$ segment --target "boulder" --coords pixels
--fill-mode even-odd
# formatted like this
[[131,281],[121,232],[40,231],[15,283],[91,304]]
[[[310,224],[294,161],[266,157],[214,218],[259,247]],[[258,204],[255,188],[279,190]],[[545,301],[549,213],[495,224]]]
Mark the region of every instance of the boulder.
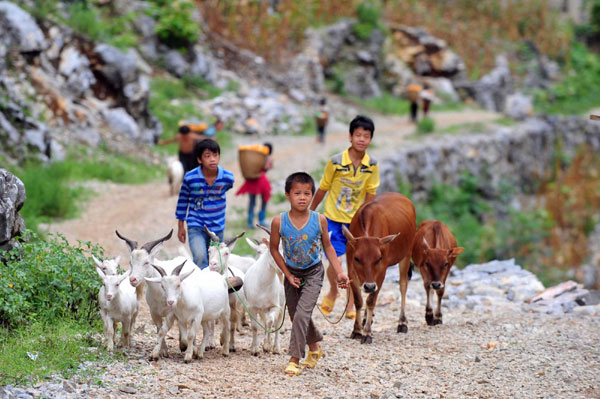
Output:
[[475,84],[474,88],[475,100],[487,110],[502,112],[505,108],[506,98],[512,90],[512,79],[510,69],[506,57],[500,55],[496,57],[496,66],[489,73],[485,75]]
[[8,39],[8,45],[15,48],[20,52],[24,53],[35,52],[40,52],[46,48],[47,44],[43,33],[31,15],[14,3],[6,1],[0,1],[0,37]]
[[25,224],[23,219],[18,213],[26,201],[26,192],[25,187],[22,181],[11,173],[4,169],[0,169],[0,249],[5,250],[11,249],[15,245],[13,238],[21,234],[25,229]]
[[509,117],[518,120],[522,120],[532,115],[533,113],[533,101],[531,96],[527,96],[519,92],[517,92],[507,96],[505,105],[504,114]]
[[106,44],[99,44],[94,49],[94,51],[99,58],[102,64],[101,68],[97,71],[109,82],[113,89],[120,90],[128,83],[134,82],[137,78],[137,69],[135,57],[133,55],[124,53],[116,47]]
[[60,53],[60,61],[58,71],[65,77],[67,89],[72,93],[74,97],[81,97],[96,80],[93,74],[89,68],[89,60],[83,55],[73,46],[68,46]]
[[176,50],[171,50],[165,54],[165,67],[169,73],[179,78],[183,77],[188,72],[190,67],[188,63],[182,53]]
[[104,114],[105,120],[109,128],[114,132],[122,134],[131,140],[137,140],[140,136],[140,130],[135,120],[127,112],[124,108],[108,109]]

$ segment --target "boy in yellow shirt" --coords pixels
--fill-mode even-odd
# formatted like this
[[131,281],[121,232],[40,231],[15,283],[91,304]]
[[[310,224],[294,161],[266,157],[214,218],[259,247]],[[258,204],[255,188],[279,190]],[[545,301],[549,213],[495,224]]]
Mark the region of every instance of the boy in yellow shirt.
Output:
[[[325,203],[324,215],[327,219],[328,231],[332,234],[330,239],[340,262],[346,251],[346,239],[342,232],[342,225],[348,227],[354,215],[363,202],[368,202],[375,196],[376,190],[379,185],[379,166],[376,160],[368,155],[366,151],[370,144],[375,130],[373,121],[366,116],[358,115],[350,122],[349,133],[350,148],[339,154],[332,156],[328,161],[318,189],[310,208],[312,211],[316,209],[327,193],[328,193]],[[324,314],[329,314],[333,309],[338,293],[335,272],[330,264],[327,269],[327,275],[330,285],[330,290],[324,298],[321,308]],[[346,311],[346,317],[352,319],[357,316],[353,308],[354,302],[351,294]]]

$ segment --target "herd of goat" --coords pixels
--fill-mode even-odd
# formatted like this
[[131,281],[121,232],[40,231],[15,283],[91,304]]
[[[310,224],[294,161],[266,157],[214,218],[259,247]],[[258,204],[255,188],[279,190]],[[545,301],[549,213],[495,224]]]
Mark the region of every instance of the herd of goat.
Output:
[[[144,292],[153,323],[157,326],[158,337],[150,358],[168,357],[168,350],[165,338],[176,319],[179,329],[179,345],[186,363],[191,361],[193,357],[202,358],[206,346],[214,347],[214,322],[219,321],[222,328],[220,340],[224,357],[235,350],[235,333],[240,327],[247,311],[258,320],[251,323],[252,335],[251,353],[256,356],[260,350],[258,318],[266,332],[261,350],[274,353],[281,353],[279,333],[272,332],[283,323],[285,301],[283,275],[271,256],[266,240],[259,242],[246,238],[247,242],[256,252],[257,258],[241,256],[231,253],[235,243],[244,233],[223,242],[208,230],[214,244],[209,247],[209,267],[202,270],[195,265],[188,254],[168,260],[160,260],[155,257],[163,242],[171,238],[172,232],[161,238],[147,243],[138,248],[138,243],[116,232],[117,236],[126,242],[130,252],[130,268],[124,274],[118,274],[119,258],[100,260],[93,256],[97,272],[103,283],[98,295],[101,316],[104,324],[104,338],[108,350],[113,350],[116,340],[117,323],[123,324],[120,345],[125,348],[129,348],[140,301]],[[242,277],[243,285],[237,292],[229,293],[227,278],[231,276]],[[195,338],[202,325],[203,336],[199,347],[195,345]]]

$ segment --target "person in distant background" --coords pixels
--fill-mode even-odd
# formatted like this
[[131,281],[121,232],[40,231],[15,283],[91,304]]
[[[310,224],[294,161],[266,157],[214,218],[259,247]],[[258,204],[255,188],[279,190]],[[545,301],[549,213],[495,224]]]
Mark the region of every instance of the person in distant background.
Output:
[[216,136],[217,132],[222,130],[224,126],[224,122],[221,119],[217,118],[217,119],[213,125],[208,126],[205,130],[201,132],[205,137],[216,139]]
[[271,186],[265,172],[273,168],[272,156],[272,143],[265,142],[263,145],[269,149],[268,156],[259,178],[246,180],[245,182],[235,194],[238,195],[249,193],[249,199],[247,223],[247,228],[254,229],[254,210],[256,202],[256,196],[261,194],[262,201],[261,208],[258,214],[258,223],[263,226],[267,226],[265,221],[267,204],[270,198],[271,192]]
[[317,143],[325,143],[325,132],[328,121],[328,110],[326,106],[326,99],[322,98],[319,103],[320,107],[315,116],[315,118],[317,129]]
[[419,105],[418,105],[420,98],[420,94],[422,90],[422,86],[418,84],[411,84],[407,86],[407,98],[410,103],[410,116],[411,122],[416,123],[417,121],[418,111]]
[[428,113],[434,96],[434,94],[430,87],[427,83],[424,83],[424,88],[420,94],[421,100],[422,100],[423,118],[428,117]]
[[175,137],[165,140],[159,140],[158,145],[164,145],[175,142],[179,143],[179,159],[184,168],[184,172],[186,173],[198,166],[197,158],[194,149],[195,142],[208,138],[206,136],[192,132],[188,125],[181,125]]

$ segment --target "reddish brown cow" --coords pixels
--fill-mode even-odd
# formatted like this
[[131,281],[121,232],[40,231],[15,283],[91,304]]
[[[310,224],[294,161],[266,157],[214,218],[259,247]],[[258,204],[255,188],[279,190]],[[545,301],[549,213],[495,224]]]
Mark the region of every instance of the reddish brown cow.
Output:
[[[425,317],[427,324],[431,326],[435,325],[442,324],[441,302],[445,289],[445,282],[450,270],[458,255],[464,251],[464,247],[457,247],[457,242],[453,235],[445,224],[436,220],[421,221],[416,233],[412,250],[412,258],[414,262],[419,268],[422,277],[427,297],[425,313]],[[430,299],[433,290],[437,293],[437,310],[433,315]]]
[[[361,206],[351,221],[349,230],[344,227],[343,232],[348,241],[346,255],[349,275],[352,280],[351,287],[354,298],[357,316],[355,320],[352,338],[360,338],[362,343],[372,343],[371,327],[374,307],[388,267],[398,263],[400,272],[401,312],[397,331],[406,333],[408,329],[405,314],[405,300],[410,268],[410,253],[416,228],[416,219],[414,206],[410,200],[402,194],[394,193],[385,193],[376,196],[373,200]],[[364,317],[361,323],[358,317],[363,306],[363,300],[360,290],[361,286],[368,295]]]

